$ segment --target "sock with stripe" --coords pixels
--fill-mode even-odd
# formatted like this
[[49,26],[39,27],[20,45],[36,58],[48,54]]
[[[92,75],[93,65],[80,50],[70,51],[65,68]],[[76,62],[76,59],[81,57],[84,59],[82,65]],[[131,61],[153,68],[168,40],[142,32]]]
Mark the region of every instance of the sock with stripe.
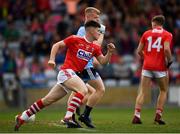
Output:
[[135,108],[134,116],[138,117],[139,118],[140,118],[141,110],[140,108]]
[[71,117],[72,117],[73,113],[77,110],[75,109],[80,106],[82,102],[82,99],[85,97],[80,93],[76,93],[70,102],[68,106],[67,111],[65,117],[65,119],[67,119]]
[[156,111],[156,118],[157,120],[161,119],[163,111],[163,109],[159,108],[157,108]]
[[38,112],[42,109],[44,108],[44,106],[41,99],[37,101],[28,108],[30,109],[25,110],[22,114],[20,118],[25,121],[27,121],[32,115],[37,113]]

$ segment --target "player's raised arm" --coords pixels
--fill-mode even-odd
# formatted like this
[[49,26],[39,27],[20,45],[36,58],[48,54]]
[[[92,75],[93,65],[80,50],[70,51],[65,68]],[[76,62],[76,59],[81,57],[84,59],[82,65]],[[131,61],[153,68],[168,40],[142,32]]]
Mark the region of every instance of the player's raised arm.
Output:
[[96,57],[100,64],[107,64],[109,62],[113,52],[114,52],[115,48],[115,45],[113,43],[109,43],[107,46],[108,50],[106,55],[105,56],[101,55],[97,57]]
[[64,41],[58,41],[60,42],[55,43],[52,47],[50,55],[50,58],[48,62],[49,66],[53,67],[54,68],[56,64],[55,62],[55,58],[57,53],[60,47],[61,48],[65,47],[65,45]]

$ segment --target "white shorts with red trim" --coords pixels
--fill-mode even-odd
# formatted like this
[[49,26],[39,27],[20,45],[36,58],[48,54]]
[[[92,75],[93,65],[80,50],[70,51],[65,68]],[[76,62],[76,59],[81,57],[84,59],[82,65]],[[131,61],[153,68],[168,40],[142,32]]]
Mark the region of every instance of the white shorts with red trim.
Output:
[[63,83],[70,78],[77,76],[75,72],[71,69],[63,69],[59,71],[57,78],[57,84],[62,84]]
[[154,71],[146,70],[142,70],[142,75],[147,77],[154,78],[152,77],[156,78],[160,78],[164,77],[168,75],[168,72],[166,71]]

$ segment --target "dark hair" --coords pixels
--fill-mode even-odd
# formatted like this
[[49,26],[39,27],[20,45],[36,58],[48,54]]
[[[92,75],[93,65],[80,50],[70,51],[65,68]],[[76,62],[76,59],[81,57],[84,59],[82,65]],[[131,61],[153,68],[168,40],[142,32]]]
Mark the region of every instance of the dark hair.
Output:
[[151,21],[151,22],[155,22],[157,25],[161,25],[162,26],[163,25],[165,21],[165,17],[162,15],[156,15],[158,16],[154,16]]
[[93,27],[98,28],[96,27],[100,28],[101,26],[98,22],[91,20],[92,21],[87,21],[85,24],[85,29],[89,27]]

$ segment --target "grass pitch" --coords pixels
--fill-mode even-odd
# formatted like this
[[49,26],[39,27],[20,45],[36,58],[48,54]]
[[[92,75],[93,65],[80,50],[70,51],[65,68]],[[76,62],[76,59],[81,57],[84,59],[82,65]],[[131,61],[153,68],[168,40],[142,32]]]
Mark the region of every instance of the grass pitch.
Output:
[[[166,108],[163,117],[167,124],[165,125],[156,125],[153,123],[154,115],[154,109],[148,108],[142,110],[142,114],[141,115],[143,124],[139,125],[135,125],[131,124],[131,122],[134,110],[133,109],[125,108],[97,108],[93,110],[92,115],[93,121],[96,126],[96,129],[90,129],[83,125],[83,128],[73,129],[74,128],[69,129],[64,126],[65,125],[61,125],[60,126],[59,121],[62,116],[63,118],[64,112],[66,110],[54,109],[47,108],[42,111],[36,115],[36,121],[33,123],[28,123],[22,126],[19,131],[21,133],[31,132],[35,133],[143,133],[141,132],[146,133],[146,132],[151,133],[155,133],[153,132],[160,133],[180,133],[180,109],[178,108]],[[14,116],[21,111],[12,109],[8,110],[0,111],[0,131],[1,133],[14,132]]]

